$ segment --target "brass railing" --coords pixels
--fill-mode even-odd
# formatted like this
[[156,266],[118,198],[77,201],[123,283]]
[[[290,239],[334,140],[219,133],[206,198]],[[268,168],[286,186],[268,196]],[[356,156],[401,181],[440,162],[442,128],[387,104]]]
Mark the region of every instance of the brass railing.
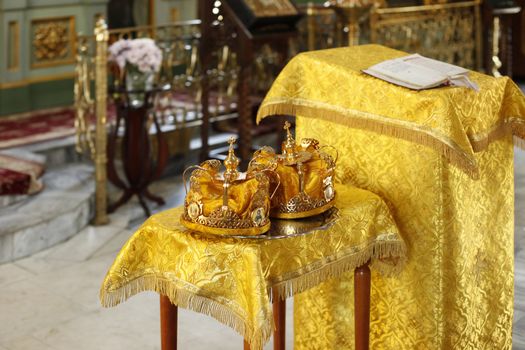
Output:
[[[76,59],[77,59],[75,81],[75,97],[76,117],[75,122],[77,137],[77,152],[89,152],[95,164],[95,178],[96,182],[95,189],[95,212],[94,225],[103,225],[109,222],[107,214],[107,190],[106,186],[107,176],[106,170],[107,158],[106,154],[107,136],[106,130],[107,116],[107,54],[108,32],[107,27],[103,19],[98,19],[91,42],[86,37],[80,37]],[[93,113],[95,118],[95,134],[92,133],[91,124]],[[95,99],[92,98],[92,86],[94,86]]]
[[370,18],[370,41],[408,52],[416,52],[429,57],[456,64],[471,69],[481,70],[482,64],[480,0],[463,2],[418,6],[390,8],[379,8],[372,11]]
[[301,51],[308,51],[324,49],[343,46],[347,44],[344,32],[344,25],[340,20],[332,8],[317,4],[310,3],[299,7],[305,16],[299,23],[299,47]]
[[[108,120],[112,119],[108,112],[114,113],[114,100],[118,98],[118,92],[124,81],[125,72],[117,71],[108,61],[108,46],[119,39],[148,37],[154,40],[163,53],[163,60],[160,71],[155,77],[156,85],[163,87],[162,92],[157,93],[151,113],[155,113],[166,130],[181,129],[202,124],[202,113],[201,104],[203,75],[207,74],[211,92],[209,109],[211,117],[222,116],[232,116],[235,108],[234,97],[237,75],[236,57],[227,46],[213,53],[214,62],[211,69],[203,72],[199,58],[200,32],[200,20],[195,20],[165,25],[108,30],[103,19],[98,19],[93,35],[79,35],[76,62],[75,95],[77,142],[77,152],[88,152],[94,161],[96,170],[96,201],[95,224],[104,224],[108,222],[107,212],[107,200],[106,151]],[[95,119],[94,131],[92,125]]]
[[[359,43],[377,43],[408,52],[416,52],[423,55],[477,70],[481,70],[482,62],[482,55],[480,5],[480,0],[404,7],[376,7],[371,9],[370,13],[362,16],[359,21],[361,35],[359,39]],[[299,36],[302,50],[313,50],[344,46],[348,44],[347,36],[348,24],[343,22],[341,17],[337,16],[333,8],[320,5],[310,4],[301,8],[305,16],[299,27],[302,34]]]

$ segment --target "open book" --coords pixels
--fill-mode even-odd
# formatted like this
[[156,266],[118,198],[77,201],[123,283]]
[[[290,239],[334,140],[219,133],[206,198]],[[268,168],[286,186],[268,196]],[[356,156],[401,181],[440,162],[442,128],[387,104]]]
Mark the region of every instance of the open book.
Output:
[[384,61],[369,68],[362,71],[368,74],[391,83],[412,89],[417,90],[429,89],[443,85],[460,86],[470,88],[479,91],[479,87],[468,78],[468,70],[461,67],[436,60],[424,57],[418,54],[414,54],[408,56]]

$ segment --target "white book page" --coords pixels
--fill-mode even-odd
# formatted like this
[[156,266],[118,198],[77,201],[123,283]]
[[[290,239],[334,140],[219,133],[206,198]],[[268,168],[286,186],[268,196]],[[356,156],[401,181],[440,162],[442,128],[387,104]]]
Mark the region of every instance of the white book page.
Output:
[[436,60],[425,57],[418,54],[408,56],[402,58],[402,60],[408,63],[422,67],[426,67],[442,74],[446,76],[451,76],[467,74],[468,70],[464,68]]
[[464,87],[472,89],[476,91],[480,90],[478,85],[474,82],[469,79],[467,75],[457,75],[452,77],[451,76],[450,81],[451,85],[455,86]]
[[386,77],[390,78],[390,80],[396,80],[400,82],[421,88],[426,88],[435,86],[443,83],[447,80],[447,76],[437,71],[426,67],[412,64],[401,59],[395,59],[382,62],[371,67],[364,72],[374,75],[373,73],[377,73]]
[[404,82],[397,79],[391,78],[389,77],[374,71],[368,70],[363,70],[363,72],[380,79],[385,81],[388,82],[414,90],[421,90],[425,88],[423,87],[414,85],[407,82]]

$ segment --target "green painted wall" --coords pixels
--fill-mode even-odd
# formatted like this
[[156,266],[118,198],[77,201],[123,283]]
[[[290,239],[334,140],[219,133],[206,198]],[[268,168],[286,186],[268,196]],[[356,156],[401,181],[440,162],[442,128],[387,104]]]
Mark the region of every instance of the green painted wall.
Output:
[[157,24],[165,24],[171,22],[171,8],[177,8],[179,15],[179,20],[182,21],[188,20],[192,20],[197,18],[197,0],[155,0],[155,18]]
[[31,109],[28,105],[28,101],[30,101],[30,95],[28,87],[20,87],[22,88],[4,89],[0,90],[0,116],[10,114],[25,112]]
[[[75,68],[73,64],[42,68],[31,68],[31,45],[32,41],[30,27],[32,20],[37,19],[67,16],[75,16],[75,31],[79,33],[92,33],[94,26],[95,14],[106,14],[106,3],[110,0],[0,0],[0,85],[13,83],[73,72]],[[69,105],[73,105],[73,79],[66,79],[37,83],[15,88],[0,88],[0,117],[11,114],[25,112],[37,109]],[[157,24],[169,23],[171,19],[171,8],[177,8],[181,20],[188,20],[197,18],[197,0],[155,0],[155,18]],[[7,71],[7,59],[8,49],[7,30],[9,21],[18,21],[20,25],[20,39],[19,55],[21,60],[19,69],[14,71]],[[323,4],[324,0],[296,0],[297,4],[312,2]]]
[[32,109],[40,109],[58,106],[72,105],[74,100],[74,82],[72,78],[67,80],[61,80],[50,82],[32,84],[29,88],[31,96],[33,96],[32,101]]
[[[50,67],[35,68],[31,67],[32,43],[30,29],[32,20],[66,16],[75,16],[75,32],[85,34],[92,33],[96,14],[106,14],[106,5],[109,0],[0,0],[0,87],[3,83],[8,86],[18,82],[44,78],[49,76],[73,73],[75,64],[68,64]],[[25,112],[42,108],[48,108],[73,104],[73,79],[58,80],[41,83],[35,83],[25,86],[13,88],[0,88],[0,117],[11,114]],[[197,0],[156,0],[155,7],[155,16],[157,24],[171,22],[171,8],[178,9],[180,20],[196,19],[197,13]],[[7,71],[8,43],[8,21],[17,21],[20,26],[20,36],[19,55],[21,60],[19,69]]]
[[61,80],[35,83],[27,86],[7,89],[0,89],[0,116],[26,112],[34,110],[50,108],[62,106],[70,106],[74,103],[73,93],[74,83],[73,79]]
[[[95,14],[105,14],[107,0],[0,0],[0,86],[4,85],[11,86],[30,81],[41,81],[54,76],[54,80],[43,82],[33,83],[29,85],[13,88],[0,87],[0,116],[43,108],[48,108],[73,104],[73,79],[56,80],[56,76],[71,75],[74,71],[74,64],[64,64],[47,67],[32,67],[31,63],[32,51],[32,41],[31,24],[34,20],[73,16],[75,21],[75,33],[93,33]],[[8,25],[11,20],[19,23],[20,31],[19,51],[20,67],[15,70],[7,70],[7,63],[8,52],[13,49],[8,43]]]

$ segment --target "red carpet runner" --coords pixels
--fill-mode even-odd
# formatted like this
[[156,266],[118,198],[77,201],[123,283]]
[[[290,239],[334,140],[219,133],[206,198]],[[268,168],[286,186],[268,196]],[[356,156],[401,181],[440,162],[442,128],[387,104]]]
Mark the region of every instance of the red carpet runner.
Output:
[[50,140],[67,136],[74,135],[75,132],[74,123],[75,114],[73,109],[69,108],[63,108],[61,109],[51,110],[34,114],[4,117],[0,117],[0,149],[20,146],[32,143]]
[[42,164],[6,155],[0,154],[0,195],[15,195],[34,194],[42,190],[43,185],[40,178],[44,171],[44,167]]

